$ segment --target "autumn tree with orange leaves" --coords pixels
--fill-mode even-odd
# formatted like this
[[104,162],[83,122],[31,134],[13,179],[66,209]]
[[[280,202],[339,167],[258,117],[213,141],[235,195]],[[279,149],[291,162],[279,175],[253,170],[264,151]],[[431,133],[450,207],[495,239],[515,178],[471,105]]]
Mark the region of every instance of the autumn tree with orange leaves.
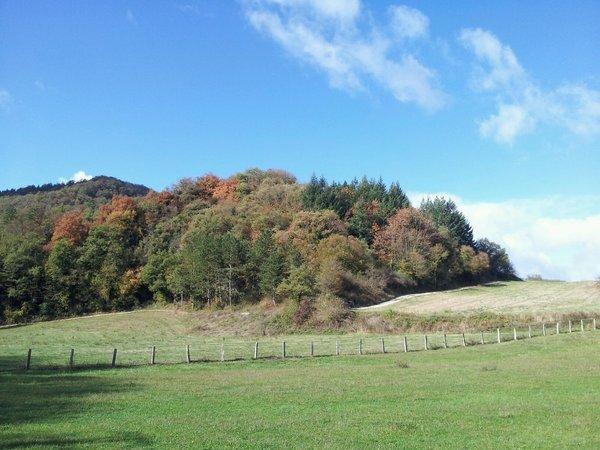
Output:
[[53,233],[48,247],[52,249],[60,239],[66,239],[75,245],[79,245],[83,243],[89,231],[89,222],[84,217],[82,211],[78,210],[74,210],[65,213],[59,217],[55,224]]

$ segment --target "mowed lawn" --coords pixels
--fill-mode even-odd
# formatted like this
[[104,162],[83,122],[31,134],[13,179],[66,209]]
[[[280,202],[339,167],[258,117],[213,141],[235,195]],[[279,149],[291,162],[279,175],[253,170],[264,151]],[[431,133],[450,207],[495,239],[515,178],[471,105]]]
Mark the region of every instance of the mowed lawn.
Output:
[[526,447],[563,448],[567,447],[600,448],[600,395],[600,330],[491,345],[397,354],[164,365],[100,370],[0,372],[0,448],[18,448],[26,446],[208,448],[239,447],[262,448],[395,448],[399,447],[454,448]]
[[362,309],[372,311],[384,311],[389,309],[401,312],[424,314],[447,312],[467,313],[481,311],[515,314],[529,314],[540,315],[558,313],[581,312],[600,313],[600,288],[592,281],[576,282],[548,281],[510,281],[470,287],[453,290],[403,296],[385,303]]

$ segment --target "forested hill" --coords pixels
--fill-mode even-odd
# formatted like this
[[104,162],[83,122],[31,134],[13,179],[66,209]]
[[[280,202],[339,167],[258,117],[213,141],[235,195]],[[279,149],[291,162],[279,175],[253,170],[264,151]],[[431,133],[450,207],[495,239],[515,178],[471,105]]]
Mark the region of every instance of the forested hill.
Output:
[[110,202],[115,195],[123,195],[133,197],[143,197],[151,190],[144,186],[123,181],[113,177],[103,176],[98,176],[86,181],[51,184],[46,184],[39,186],[29,186],[22,188],[0,191],[0,226],[10,231],[20,233],[32,231],[43,235],[47,238],[51,235],[54,223],[61,214],[74,208],[85,208],[90,215],[101,205]]
[[103,176],[96,176],[89,180],[76,182],[74,181],[69,181],[65,183],[49,183],[37,186],[33,185],[15,189],[9,189],[0,191],[0,197],[15,196],[21,196],[29,194],[46,193],[59,190],[63,192],[63,197],[76,196],[78,192],[82,192],[86,196],[93,198],[102,197],[110,200],[111,197],[116,194],[132,196],[144,196],[149,190],[146,186],[125,182],[113,177]]
[[128,309],[153,302],[187,301],[198,307],[261,302],[283,306],[278,320],[291,326],[318,324],[334,325],[348,316],[348,306],[375,303],[402,292],[441,288],[479,281],[515,277],[506,251],[486,238],[474,242],[471,226],[452,201],[439,198],[429,200],[420,205],[412,205],[399,185],[366,179],[334,184],[314,177],[308,184],[299,184],[291,174],[282,171],[253,169],[222,179],[210,174],[192,179],[184,179],[160,193],[109,177],[97,177],[89,181],[18,190],[0,197],[0,322],[9,323],[104,311]]

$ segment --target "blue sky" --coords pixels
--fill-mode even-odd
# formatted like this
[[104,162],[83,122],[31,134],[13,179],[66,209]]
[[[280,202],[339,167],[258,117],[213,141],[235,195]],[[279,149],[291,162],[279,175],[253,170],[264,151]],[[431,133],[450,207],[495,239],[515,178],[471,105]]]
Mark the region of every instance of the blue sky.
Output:
[[[431,192],[453,196],[481,229],[517,253],[518,269],[574,279],[600,274],[600,241],[590,250],[583,241],[555,240],[560,233],[591,234],[600,227],[600,2],[457,1],[451,8],[439,1],[416,2],[283,0],[232,1],[14,2],[0,0],[0,189],[67,179],[77,172],[110,175],[162,189],[182,177],[211,172],[224,176],[250,167],[285,168],[305,181],[313,172],[338,180],[366,175],[397,181],[416,199]],[[497,219],[508,205],[525,217],[508,233]],[[549,241],[534,245],[525,236],[546,226]],[[594,257],[582,272],[571,267],[584,251]],[[565,256],[567,249],[579,248],[577,255]]]

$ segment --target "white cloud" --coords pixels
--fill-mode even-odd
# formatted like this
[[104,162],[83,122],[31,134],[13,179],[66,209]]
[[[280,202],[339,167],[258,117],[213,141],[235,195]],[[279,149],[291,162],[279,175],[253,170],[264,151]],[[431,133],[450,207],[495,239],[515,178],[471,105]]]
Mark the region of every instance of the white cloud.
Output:
[[503,43],[494,35],[488,31],[477,28],[461,30],[459,41],[472,52],[481,65],[476,68],[472,84],[476,90],[496,94],[498,112],[480,122],[480,132],[483,137],[492,138],[500,143],[512,144],[518,136],[534,131],[538,125],[558,126],[580,136],[591,136],[600,134],[600,92],[585,85],[568,83],[549,91],[542,90],[523,68],[511,48]]
[[[354,21],[360,13],[361,5],[360,0],[259,0],[254,4],[258,8],[262,8],[268,4],[274,5],[285,8],[292,8],[298,10],[304,10],[305,14],[317,16],[322,19],[326,19],[333,20],[344,23],[350,23]],[[259,3],[263,3],[262,7]]]
[[12,97],[10,93],[6,90],[0,89],[0,109],[5,112],[8,112],[12,101]]
[[393,31],[400,39],[413,39],[422,37],[427,35],[429,23],[429,18],[418,10],[404,5],[396,5],[390,7],[390,13],[392,17],[391,24]]
[[126,12],[126,19],[130,24],[135,25],[137,24],[137,21],[135,16],[133,12],[129,9]]
[[[327,74],[331,86],[352,91],[367,90],[369,82],[387,89],[399,102],[412,102],[428,110],[434,110],[443,106],[447,96],[438,88],[435,73],[422,64],[415,55],[403,48],[397,33],[402,32],[405,37],[419,37],[426,31],[428,19],[416,10],[406,8],[404,21],[399,28],[392,23],[393,33],[370,22],[366,29],[361,29],[362,19],[370,17],[358,0],[349,1],[335,0],[330,1],[314,0],[257,0],[246,3],[246,15],[252,26],[275,41],[290,55],[321,70]],[[412,14],[413,23],[409,24],[408,13]],[[391,57],[392,49],[398,56]],[[416,24],[419,19],[426,23]]]
[[93,176],[86,173],[82,170],[80,170],[76,172],[69,178],[62,178],[64,177],[59,178],[59,182],[62,183],[66,183],[69,181],[79,182],[91,179]]
[[517,135],[522,134],[532,129],[535,124],[535,119],[532,117],[527,109],[519,105],[510,105],[500,104],[498,113],[489,117],[481,122],[479,128],[481,135],[485,137],[493,137],[497,142],[509,144],[513,142]]
[[453,200],[469,220],[477,238],[486,237],[498,243],[506,248],[520,276],[537,273],[544,277],[571,280],[586,280],[595,278],[600,275],[600,202],[600,196],[565,197],[561,196],[533,199],[520,199],[497,202],[470,202],[462,199],[458,196],[445,193],[413,193],[409,195],[412,204],[418,207],[422,199],[427,197],[444,196]]
[[526,76],[525,72],[519,63],[511,48],[502,44],[493,34],[487,31],[478,28],[476,29],[463,29],[460,34],[460,42],[466,47],[472,51],[478,59],[487,65],[488,72],[485,72],[484,68],[480,68],[478,76],[474,80],[475,87],[484,90],[491,90],[510,87],[516,83],[523,81]]

